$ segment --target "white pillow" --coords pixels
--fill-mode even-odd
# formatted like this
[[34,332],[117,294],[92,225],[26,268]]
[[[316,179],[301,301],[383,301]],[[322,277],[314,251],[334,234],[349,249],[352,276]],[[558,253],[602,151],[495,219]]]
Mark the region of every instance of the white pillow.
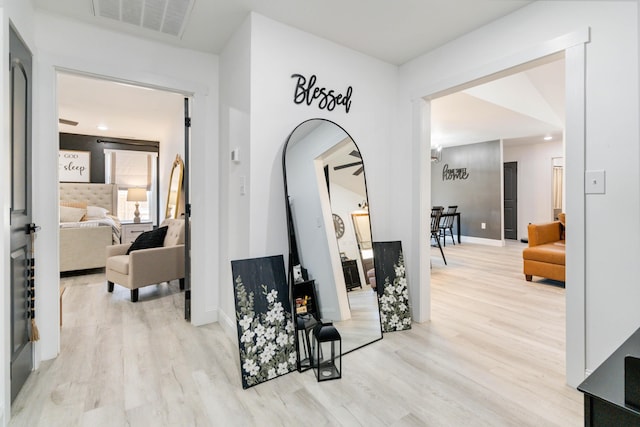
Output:
[[104,208],[95,206],[87,206],[87,210],[86,215],[87,219],[95,219],[104,218],[107,216],[108,210]]
[[80,222],[87,212],[86,209],[63,206],[60,206],[60,222]]

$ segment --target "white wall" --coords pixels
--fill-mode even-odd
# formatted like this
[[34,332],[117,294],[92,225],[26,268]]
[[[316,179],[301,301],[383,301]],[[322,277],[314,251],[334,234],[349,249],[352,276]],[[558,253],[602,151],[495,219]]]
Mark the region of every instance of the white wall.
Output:
[[164,134],[159,140],[160,144],[159,157],[159,170],[158,172],[160,180],[159,193],[159,212],[158,225],[162,222],[165,216],[169,187],[169,182],[173,165],[176,155],[180,155],[181,159],[185,161],[184,138],[184,103],[182,98],[176,97],[173,101],[176,103],[171,105],[173,110],[171,122],[173,125],[168,128]]
[[192,222],[192,324],[201,324],[217,320],[218,293],[210,284],[210,278],[218,269],[217,225],[218,221],[218,174],[214,165],[218,165],[217,130],[217,90],[218,70],[217,57],[188,50],[175,48],[100,29],[51,15],[38,13],[36,17],[35,35],[37,50],[38,75],[35,81],[37,96],[34,141],[34,170],[36,223],[42,224],[42,230],[38,238],[37,251],[50,255],[40,261],[39,311],[41,338],[40,344],[42,360],[56,357],[59,348],[58,309],[58,219],[50,212],[57,212],[58,197],[56,156],[57,150],[56,69],[65,69],[173,90],[193,96],[192,129],[191,193],[193,209]]
[[331,203],[332,211],[340,216],[344,223],[344,234],[338,241],[340,252],[345,252],[348,258],[359,260],[359,249],[351,215],[353,211],[364,212],[358,208],[358,204],[367,199],[366,196],[352,191],[338,184],[331,182],[330,192],[331,196]]
[[[220,267],[217,287],[222,305],[219,320],[221,325],[233,340],[237,340],[233,287],[230,260],[247,258],[250,232],[248,225],[250,208],[248,195],[250,170],[250,118],[251,19],[249,17],[234,34],[223,50],[220,60],[220,191],[221,208],[220,227]],[[239,162],[231,161],[231,150],[238,148]]]
[[553,184],[553,157],[564,157],[562,140],[532,144],[503,146],[503,162],[517,162],[517,192],[518,196],[517,215],[518,239],[528,237],[527,227],[529,223],[537,223],[553,221]]
[[[416,99],[484,76],[495,70],[495,65],[513,63],[568,42],[560,36],[590,29],[590,42],[586,44],[586,97],[585,160],[567,158],[567,219],[575,224],[586,220],[586,247],[584,273],[571,271],[573,258],[569,252],[585,250],[571,241],[581,241],[582,230],[579,225],[568,235],[567,282],[568,332],[567,349],[574,357],[568,357],[569,382],[575,384],[582,375],[571,373],[572,365],[595,369],[640,323],[640,312],[636,309],[640,297],[640,288],[634,284],[639,272],[640,243],[636,237],[640,231],[639,211],[638,78],[638,19],[637,2],[591,1],[538,1],[452,42],[401,67],[401,96],[398,108],[401,125],[398,131],[403,154],[410,150],[412,138],[420,128],[420,116],[416,115],[417,121],[410,120]],[[587,195],[584,213],[582,207],[583,169],[606,169],[606,195]],[[610,231],[611,211],[619,206],[616,222],[625,224],[625,234],[632,237],[624,240],[622,249],[619,237]],[[577,129],[577,134],[567,135],[567,152],[580,151],[581,129]],[[585,337],[580,336],[580,329],[574,322],[582,322],[580,287],[584,289],[586,321]],[[408,182],[418,171],[408,170],[401,175],[395,176],[396,187],[404,189],[402,182]],[[399,196],[408,201],[421,194],[409,187]],[[404,235],[411,235],[411,221],[402,221]],[[586,347],[585,361],[578,356],[583,342]],[[570,277],[586,278],[584,282],[570,283]],[[580,75],[570,75],[567,80],[569,84]],[[399,166],[404,159],[397,155],[395,161]],[[427,278],[422,285],[427,289],[430,282]],[[410,271],[410,279],[416,276],[418,272]],[[414,202],[412,210],[414,215],[418,208]],[[581,92],[571,96],[580,100]]]
[[[251,173],[248,177],[249,217],[247,222],[237,226],[249,228],[249,245],[244,254],[235,254],[246,258],[288,253],[284,192],[281,161],[282,149],[289,133],[301,122],[316,117],[332,120],[344,128],[353,138],[360,150],[366,166],[369,197],[372,214],[374,239],[382,238],[377,232],[385,220],[387,207],[383,201],[388,199],[387,179],[390,173],[386,159],[396,139],[392,137],[390,120],[393,116],[397,68],[322,39],[281,24],[253,13],[251,20],[251,106],[250,157]],[[351,111],[347,114],[341,107],[331,111],[317,109],[316,105],[298,105],[293,102],[295,80],[290,77],[295,73],[318,76],[318,85],[344,92],[350,84],[353,88]],[[233,293],[228,293],[221,302],[221,309],[229,318],[234,319]],[[230,273],[220,280],[220,287],[232,289],[232,280]],[[230,262],[228,256],[222,262]]]
[[[2,207],[2,213],[0,217],[2,222],[2,235],[0,249],[0,276],[3,284],[10,284],[10,266],[9,262],[10,246],[9,232],[10,228],[10,174],[11,168],[10,157],[10,109],[9,76],[8,67],[4,66],[0,70],[1,83],[0,88],[0,117],[2,117],[2,143],[0,147],[0,203]],[[0,38],[0,57],[9,58],[9,28],[10,22],[31,51],[35,52],[33,10],[30,2],[21,0],[5,0],[0,3],[0,20],[2,27]],[[0,304],[0,318],[2,319],[3,341],[0,357],[0,373],[2,384],[0,395],[0,425],[6,425],[10,418],[10,401],[11,397],[10,388],[10,361],[7,356],[11,353],[10,346],[10,287],[5,285],[2,292],[2,304]],[[33,74],[37,77],[38,68],[34,65]],[[36,92],[33,97],[38,97]],[[37,282],[40,277],[36,276]]]

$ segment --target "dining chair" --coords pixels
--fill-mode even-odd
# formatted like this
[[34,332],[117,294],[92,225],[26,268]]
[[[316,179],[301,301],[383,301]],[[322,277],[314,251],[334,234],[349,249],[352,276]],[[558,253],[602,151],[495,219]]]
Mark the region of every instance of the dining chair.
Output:
[[431,238],[436,240],[437,245],[440,250],[445,266],[447,263],[442,247],[440,243],[440,221],[442,213],[444,208],[441,206],[433,206],[431,213]]
[[456,213],[458,206],[448,206],[446,213],[448,215],[443,217],[441,223],[439,227],[439,232],[442,237],[443,241],[443,245],[446,246],[446,235],[448,230],[454,245],[455,245],[455,239],[453,233],[453,223],[455,218],[454,214]]

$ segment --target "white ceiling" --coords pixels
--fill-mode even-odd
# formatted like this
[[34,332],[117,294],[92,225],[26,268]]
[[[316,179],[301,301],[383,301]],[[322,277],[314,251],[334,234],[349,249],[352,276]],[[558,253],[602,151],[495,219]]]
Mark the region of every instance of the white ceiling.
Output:
[[[76,19],[93,25],[107,28],[137,36],[161,41],[186,48],[218,54],[235,30],[252,11],[283,23],[394,64],[400,64],[527,5],[531,1],[515,0],[503,1],[487,0],[276,0],[196,0],[181,38],[172,36],[131,24],[94,16],[93,0],[33,0],[36,8]],[[140,4],[142,0],[121,0],[130,4]],[[184,0],[158,0],[172,3]]]
[[467,144],[502,139],[508,144],[517,144],[543,142],[543,137],[549,135],[561,140],[565,122],[564,95],[564,59],[559,59],[552,62],[440,98],[431,101],[432,121],[432,146],[446,146]]
[[[183,96],[179,94],[64,73],[58,73],[58,118],[78,122],[77,126],[59,124],[59,131],[68,133],[160,141],[169,139],[183,120],[184,114]],[[98,129],[101,124],[109,128],[105,130]]]
[[[253,11],[392,63],[399,64],[525,5],[529,1],[461,0],[352,0],[348,2],[308,0],[304,2],[289,0],[195,0],[181,39],[133,25],[93,16],[93,0],[34,0],[37,8],[137,36],[217,54],[237,26]],[[561,135],[564,124],[564,60],[558,60],[517,74],[432,101],[432,145],[464,144],[499,139],[522,142],[537,142],[546,134]],[[182,110],[182,96],[155,90],[139,88],[70,75],[61,75],[59,79],[59,118],[79,121],[78,127],[60,125],[60,131],[142,139],[162,139]],[[101,131],[96,128],[100,121],[110,126],[108,131]],[[136,3],[146,0],[121,0]]]

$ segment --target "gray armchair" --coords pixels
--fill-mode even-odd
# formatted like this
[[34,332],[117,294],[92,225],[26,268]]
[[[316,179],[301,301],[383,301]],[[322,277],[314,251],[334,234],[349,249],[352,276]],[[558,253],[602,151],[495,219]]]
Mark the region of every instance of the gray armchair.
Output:
[[107,246],[106,251],[106,277],[109,292],[113,292],[115,284],[131,289],[131,301],[135,303],[138,299],[138,289],[142,287],[178,279],[180,280],[180,289],[184,289],[185,263],[184,228],[184,219],[166,219],[159,227],[168,226],[167,232],[163,242],[163,246],[146,249],[135,250],[127,254],[130,244]]

